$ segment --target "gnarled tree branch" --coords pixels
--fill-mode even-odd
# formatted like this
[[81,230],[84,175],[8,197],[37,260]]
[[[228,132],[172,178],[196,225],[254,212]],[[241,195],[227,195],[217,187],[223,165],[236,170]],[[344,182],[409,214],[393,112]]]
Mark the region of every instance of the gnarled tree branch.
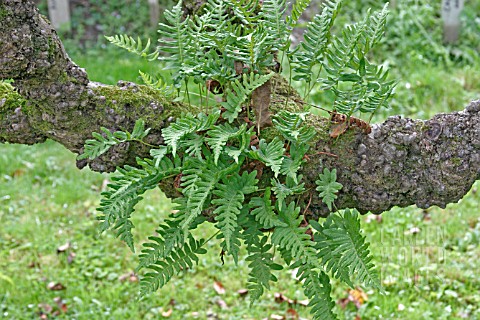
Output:
[[[161,130],[186,108],[195,113],[194,108],[165,99],[154,90],[122,81],[116,86],[109,86],[89,81],[86,73],[70,60],[54,30],[46,19],[39,14],[33,3],[23,0],[2,0],[0,4],[0,79],[14,79],[14,86],[26,101],[25,105],[9,104],[8,99],[0,97],[0,142],[31,144],[41,142],[48,138],[59,142],[73,152],[80,153],[85,140],[102,126],[113,131],[131,129],[136,119],[143,118],[152,130],[148,142],[154,144],[162,144]],[[318,132],[315,143],[303,172],[309,188],[313,191],[319,170],[324,166],[337,168],[339,175],[338,179],[344,186],[337,202],[338,208],[355,207],[362,212],[380,213],[394,206],[406,206],[414,204],[424,209],[435,204],[442,207],[463,197],[480,176],[480,100],[471,103],[464,111],[438,115],[427,121],[391,117],[381,124],[375,125],[371,134],[350,130],[335,141],[328,136],[329,121],[312,115],[309,120]],[[125,143],[89,164],[92,169],[99,171],[111,171],[117,166],[133,162],[136,155],[146,155],[146,151],[141,145]],[[286,98],[290,95],[291,108],[301,108],[293,103],[295,93],[285,89],[286,85],[280,77],[275,77],[271,108],[274,112],[282,107]],[[315,216],[326,213],[327,209],[317,198],[312,196],[311,208]],[[77,166],[82,167],[86,165],[86,161],[78,161]]]

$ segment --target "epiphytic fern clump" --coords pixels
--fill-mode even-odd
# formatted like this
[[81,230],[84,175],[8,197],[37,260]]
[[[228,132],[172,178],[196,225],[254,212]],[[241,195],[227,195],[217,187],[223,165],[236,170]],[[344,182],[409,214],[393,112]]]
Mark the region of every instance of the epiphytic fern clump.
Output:
[[[262,3],[246,0],[207,0],[206,4],[194,17],[184,16],[181,1],[165,13],[166,23],[159,26],[159,46],[150,52],[150,41],[144,47],[141,41],[128,36],[107,37],[112,43],[150,60],[161,60],[171,72],[171,83],[142,72],[143,81],[164,95],[177,95],[176,100],[195,101],[191,91],[197,86],[198,114],[184,114],[162,130],[164,144],[151,149],[149,159],[137,159],[137,166],[120,167],[105,192],[99,208],[102,232],[111,228],[134,251],[131,216],[143,194],[163,181],[170,181],[178,196],[173,200],[176,210],[158,226],[155,236],[150,237],[141,250],[138,270],[147,270],[140,282],[143,295],[163,287],[174,275],[191,268],[205,251],[204,244],[213,239],[219,239],[223,255],[231,256],[235,263],[240,259],[240,247],[245,244],[249,268],[248,286],[252,301],[260,298],[277,278],[275,273],[282,268],[297,268],[315,319],[334,319],[330,277],[335,277],[351,286],[361,283],[381,288],[365,238],[361,233],[358,213],[355,209],[336,212],[335,200],[342,187],[336,180],[336,170],[324,169],[317,182],[318,195],[332,213],[323,223],[307,220],[308,196],[315,187],[304,185],[302,171],[317,132],[307,124],[308,110],[282,111],[272,116],[268,111],[271,82],[281,63],[288,66],[284,71],[290,79],[304,82],[305,100],[315,86],[330,90],[336,95],[333,111],[345,113],[347,118],[357,111],[373,113],[386,104],[394,85],[383,68],[368,61],[367,54],[382,36],[387,12],[370,13],[360,24],[345,27],[340,36],[332,32],[335,20],[341,7],[341,0],[326,0],[322,12],[315,16],[305,32],[305,41],[292,49],[289,36],[309,1],[296,1],[290,17],[285,17],[287,3],[283,0],[266,0]],[[104,128],[85,144],[83,158],[96,158],[118,144],[130,141],[147,144],[143,140],[149,133],[142,120],[138,120],[132,132],[110,132]],[[196,239],[194,229],[204,222],[212,222],[219,231],[208,239]],[[274,135],[263,135],[266,126],[273,126]]]

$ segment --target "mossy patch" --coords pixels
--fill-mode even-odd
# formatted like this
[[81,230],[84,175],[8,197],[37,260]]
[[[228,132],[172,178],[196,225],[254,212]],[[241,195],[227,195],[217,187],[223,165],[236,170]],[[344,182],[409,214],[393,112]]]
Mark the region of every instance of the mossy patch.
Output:
[[3,118],[3,114],[10,110],[13,110],[17,108],[25,105],[25,99],[22,98],[15,89],[10,83],[6,81],[0,80],[0,117]]

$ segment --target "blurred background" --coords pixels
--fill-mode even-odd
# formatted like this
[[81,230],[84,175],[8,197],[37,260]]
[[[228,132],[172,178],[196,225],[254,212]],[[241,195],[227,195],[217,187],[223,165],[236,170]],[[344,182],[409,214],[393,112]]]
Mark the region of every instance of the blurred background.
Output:
[[[209,253],[201,258],[198,268],[173,279],[162,291],[138,300],[138,278],[134,271],[137,260],[124,244],[109,233],[98,235],[95,209],[110,176],[75,168],[75,156],[56,143],[50,141],[41,145],[29,146],[0,144],[0,319],[149,319],[309,319],[304,297],[294,274],[288,271],[282,273],[278,282],[261,301],[251,306],[245,289],[248,270],[245,262],[240,261],[238,266],[228,259],[222,266],[218,244],[209,242]],[[480,267],[480,197],[477,182],[468,195],[457,204],[451,204],[445,209],[395,208],[379,216],[363,216],[363,226],[381,275],[386,295],[334,283],[334,294],[340,319],[480,319],[480,278],[476,272]],[[393,0],[390,4],[390,12],[385,38],[368,58],[391,68],[390,77],[399,81],[389,109],[377,113],[374,123],[396,114],[416,118],[426,119],[437,113],[463,109],[472,99],[480,99],[480,1],[466,0],[458,21],[458,36],[446,40],[441,0]],[[162,65],[150,63],[107,44],[104,35],[126,34],[156,41],[156,20],[162,21],[161,11],[173,5],[172,1],[125,0],[101,1],[73,0],[68,2],[69,23],[60,23],[58,31],[71,58],[87,71],[91,80],[114,85],[119,79],[139,82],[138,69],[162,76]],[[170,210],[170,201],[157,190],[147,193],[133,218],[137,243],[149,236]],[[346,0],[336,26],[358,22],[369,8],[381,9],[385,2],[370,0]],[[319,90],[312,94],[312,102],[327,106],[332,98]],[[41,12],[48,17],[50,7],[62,1],[36,1]],[[302,20],[306,23],[319,9],[321,2],[314,2]],[[214,228],[204,227],[201,231],[209,236]],[[294,40],[301,40],[301,32],[297,32]]]

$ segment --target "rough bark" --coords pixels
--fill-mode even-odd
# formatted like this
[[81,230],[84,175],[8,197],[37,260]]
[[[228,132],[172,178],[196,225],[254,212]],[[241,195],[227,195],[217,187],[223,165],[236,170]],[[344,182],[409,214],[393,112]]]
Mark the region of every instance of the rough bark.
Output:
[[[49,138],[59,142],[73,152],[80,153],[85,140],[102,126],[112,130],[131,129],[136,119],[143,118],[152,130],[148,142],[154,144],[163,144],[160,131],[186,109],[195,112],[194,108],[167,100],[154,90],[131,83],[120,82],[114,87],[88,81],[87,73],[70,60],[55,32],[46,18],[39,14],[33,3],[23,0],[1,0],[0,8],[0,79],[14,79],[14,85],[26,102],[20,105],[13,100],[0,96],[0,142],[35,144]],[[344,186],[337,202],[337,207],[356,207],[362,212],[380,213],[394,206],[407,206],[413,204],[423,208],[435,205],[442,207],[463,197],[480,176],[480,100],[471,103],[464,111],[438,115],[427,121],[391,117],[381,124],[375,125],[371,134],[367,135],[359,130],[349,130],[337,140],[331,139],[328,134],[329,120],[311,116],[309,120],[318,132],[316,141],[303,172],[310,190],[314,190],[315,182],[322,167],[338,168],[339,180]],[[134,156],[145,154],[145,149],[135,144],[124,144],[98,159],[88,163],[94,171],[111,171],[117,166],[133,162]],[[273,89],[270,109],[274,113],[284,106],[284,101],[289,96],[289,108],[299,109],[298,100],[281,78],[277,76],[272,83]],[[310,207],[315,216],[326,212],[326,208],[312,192]],[[78,161],[77,166],[81,168],[87,165],[87,161]]]

